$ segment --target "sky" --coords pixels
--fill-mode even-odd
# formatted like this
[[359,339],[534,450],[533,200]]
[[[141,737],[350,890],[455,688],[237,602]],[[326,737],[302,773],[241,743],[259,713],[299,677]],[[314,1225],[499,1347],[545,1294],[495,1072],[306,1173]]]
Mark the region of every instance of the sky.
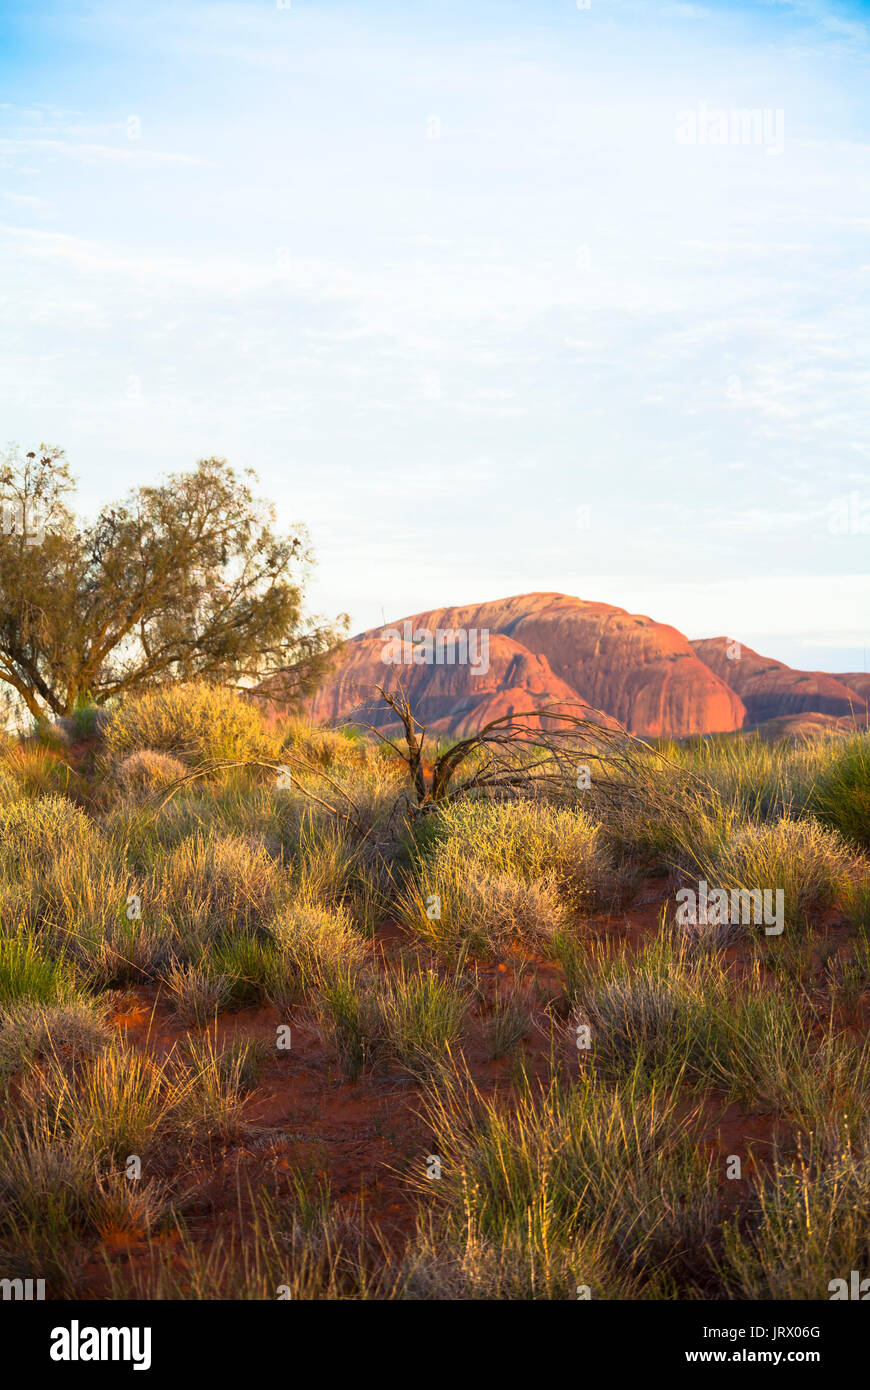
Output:
[[727,635],[798,667],[866,671],[870,650],[870,3],[764,0],[749,4],[616,0],[436,0],[400,5],[371,0],[253,0],[237,3],[0,2],[0,443],[61,444],[78,479],[83,513],[212,454],[255,470],[282,523],[307,523],[318,563],[308,591],[312,613],[349,612],[353,632],[426,609],[545,589],[605,602],[672,624],[691,637]]

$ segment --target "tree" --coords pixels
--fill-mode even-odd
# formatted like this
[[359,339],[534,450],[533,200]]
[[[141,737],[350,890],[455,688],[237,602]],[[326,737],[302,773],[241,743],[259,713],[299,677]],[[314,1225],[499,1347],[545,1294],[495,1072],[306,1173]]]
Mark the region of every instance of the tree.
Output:
[[0,459],[0,679],[35,718],[68,714],[86,697],[97,703],[168,680],[212,679],[246,689],[267,679],[274,698],[297,699],[313,687],[347,623],[344,614],[333,624],[308,625],[303,614],[303,585],[311,560],[305,528],[278,535],[272,506],[254,497],[247,479],[256,480],[250,469],[240,476],[221,458],[202,459],[193,471],[173,475],[160,485],[136,488],[124,501],[105,507],[92,523],[78,524],[65,499],[75,487],[62,449],[43,445],[23,457],[14,445]]

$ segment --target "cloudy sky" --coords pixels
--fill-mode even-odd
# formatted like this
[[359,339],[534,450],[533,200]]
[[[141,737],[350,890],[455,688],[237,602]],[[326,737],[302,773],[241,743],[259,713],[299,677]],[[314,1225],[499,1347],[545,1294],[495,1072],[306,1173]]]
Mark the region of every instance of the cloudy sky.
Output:
[[0,278],[0,441],[61,443],[80,481],[83,510],[213,453],[255,469],[283,519],[307,521],[319,560],[310,603],[319,613],[351,612],[353,631],[429,607],[553,589],[647,613],[694,636],[728,634],[793,664],[863,671],[870,656],[870,11],[866,4],[795,0],[692,4],[647,0],[436,0],[399,4],[352,0],[0,3]]

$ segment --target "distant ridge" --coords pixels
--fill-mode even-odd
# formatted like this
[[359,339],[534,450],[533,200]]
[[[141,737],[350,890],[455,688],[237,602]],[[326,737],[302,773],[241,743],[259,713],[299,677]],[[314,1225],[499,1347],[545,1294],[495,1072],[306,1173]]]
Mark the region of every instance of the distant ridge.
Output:
[[[691,641],[673,627],[611,605],[553,592],[538,592],[482,603],[420,612],[352,637],[346,644],[323,683],[307,703],[306,714],[320,724],[356,718],[386,722],[373,687],[395,688],[400,680],[419,718],[434,731],[456,737],[500,716],[578,700],[602,710],[638,736],[674,738],[751,728],[787,717],[790,733],[803,715],[827,716],[806,721],[808,732],[866,722],[870,677],[797,671],[724,636]],[[451,633],[471,634],[468,658],[458,664],[439,664],[435,644]],[[482,634],[487,634],[485,670],[481,654]]]
[[[749,647],[724,637],[716,637],[691,642],[694,652],[741,697],[746,709],[748,723],[757,724],[786,715],[792,716],[811,712],[839,717],[862,714],[866,711],[866,694],[847,683],[849,678],[822,672],[810,672],[793,669],[781,662],[760,655]],[[865,679],[870,686],[870,676]]]

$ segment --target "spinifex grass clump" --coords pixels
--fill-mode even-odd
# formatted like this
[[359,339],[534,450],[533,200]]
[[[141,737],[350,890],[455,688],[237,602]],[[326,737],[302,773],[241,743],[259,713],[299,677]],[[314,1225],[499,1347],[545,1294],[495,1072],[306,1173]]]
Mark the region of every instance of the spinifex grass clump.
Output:
[[634,1075],[666,1085],[682,1080],[701,1085],[725,1084],[736,1027],[740,1026],[733,1013],[745,1000],[733,985],[723,960],[717,954],[693,952],[684,939],[663,931],[651,944],[637,953],[627,949],[611,952],[600,946],[589,946],[581,963],[577,962],[572,987],[574,1006],[566,1031],[570,1042],[577,1048],[578,1063],[613,1081]]
[[182,841],[155,862],[146,896],[156,911],[189,937],[206,943],[228,926],[255,928],[264,927],[286,894],[288,883],[287,877],[262,843],[239,836],[217,835],[200,832]]
[[68,854],[90,856],[98,847],[100,838],[93,822],[82,809],[62,795],[50,794],[33,798],[21,798],[0,808],[0,866],[5,874],[13,875],[43,869],[53,861]]
[[107,1159],[121,1164],[128,1154],[147,1155],[170,1125],[173,1098],[167,1063],[157,1063],[146,1055],[115,1045],[85,1059],[72,1071],[62,1057],[52,1057],[46,1067],[26,1080],[23,1096],[23,1113],[31,1124],[45,1124],[52,1135],[71,1137],[84,1144],[96,1163]]
[[125,702],[113,711],[104,733],[106,754],[116,762],[139,750],[148,749],[178,757],[192,765],[205,762],[257,760],[274,757],[278,748],[277,741],[269,732],[261,714],[253,705],[227,690],[210,684],[192,683],[164,686]]
[[315,1010],[321,1034],[349,1076],[356,1078],[365,1067],[386,1067],[394,1062],[414,1075],[424,1077],[447,1066],[459,1040],[462,1027],[471,1006],[471,997],[460,981],[444,977],[435,971],[400,966],[396,971],[382,974],[344,967],[328,971],[322,979],[315,998]]
[[265,1049],[261,1043],[252,1039],[234,1039],[219,1048],[210,1032],[201,1039],[192,1039],[188,1045],[190,1063],[180,1075],[178,1086],[177,1120],[194,1138],[205,1136],[222,1139],[229,1139],[239,1135],[243,1128],[243,1103],[245,1095],[256,1085],[265,1061]]
[[413,1073],[424,1075],[443,1066],[449,1059],[458,1042],[461,1028],[470,1007],[470,996],[458,981],[443,978],[435,971],[401,967],[381,982],[379,1004],[389,1049],[399,1063]]
[[[753,968],[739,973],[719,952],[696,952],[682,937],[665,932],[639,952],[590,947],[573,980],[573,1010],[564,1031],[582,1070],[617,1083],[631,1076],[661,1086],[680,1084],[696,1094],[714,1090],[727,1102],[766,1104],[799,1123],[827,1123],[833,1114],[858,1114],[870,1098],[870,1046],[836,1030],[829,1019],[821,1030],[816,1026],[806,992],[788,976],[773,981],[757,960]],[[778,939],[771,951],[788,949]]]
[[95,1053],[109,1044],[111,1034],[105,1022],[105,1010],[99,1000],[86,997],[71,998],[59,1003],[36,1002],[31,995],[0,1008],[0,1074],[24,1071],[38,1058],[64,1056],[74,1061],[80,1057]]
[[486,1020],[485,1031],[488,1053],[491,1059],[502,1057],[512,1053],[531,1030],[533,1022],[529,1007],[518,990],[514,990],[511,994],[497,997],[493,1004],[491,1012]]
[[316,992],[313,1003],[314,1016],[321,1036],[328,1049],[337,1056],[343,1071],[351,1080],[359,1077],[364,1068],[383,1061],[387,1054],[386,1030],[378,996],[369,979],[352,967],[341,967],[326,973]]
[[307,810],[285,836],[285,855],[291,868],[295,899],[320,904],[326,909],[351,913],[362,929],[370,931],[383,914],[391,882],[388,868],[377,850],[377,832],[362,835],[346,825]]
[[848,848],[836,831],[827,829],[811,818],[802,820],[784,819],[769,823],[745,825],[734,831],[710,856],[698,865],[709,884],[727,889],[781,891],[783,895],[785,928],[803,926],[811,910],[826,908],[848,892],[854,860]]
[[252,1192],[240,1181],[231,1201],[239,1217],[238,1225],[220,1229],[206,1245],[179,1216],[174,1220],[172,1244],[154,1242],[148,1261],[109,1266],[113,1299],[240,1300],[384,1300],[401,1297],[405,1281],[400,1279],[392,1250],[371,1222],[367,1222],[360,1205],[338,1208],[325,1202],[312,1218],[301,1201],[276,1202],[268,1192]]
[[99,1242],[106,1236],[141,1241],[163,1216],[168,1204],[165,1184],[155,1176],[129,1181],[123,1169],[97,1161],[86,1134],[58,1134],[44,1113],[17,1125],[7,1125],[0,1136],[0,1243],[6,1267],[37,1268],[46,1279],[51,1297],[71,1296],[80,1286],[82,1245],[99,1248]]
[[485,800],[450,804],[426,822],[420,832],[416,861],[399,904],[401,918],[421,937],[446,955],[455,955],[464,943],[483,953],[501,953],[513,943],[534,949],[546,943],[574,915],[600,905],[615,888],[615,869],[604,847],[600,829],[580,810],[567,810],[541,802],[496,802]]
[[50,955],[39,943],[35,937],[23,931],[19,931],[13,935],[0,937],[0,1006],[23,1000],[46,1004],[53,1004],[71,996],[74,990],[74,972],[70,963],[61,955]]
[[187,776],[188,769],[181,761],[168,754],[149,749],[140,749],[126,756],[117,766],[117,777],[125,791],[146,796],[170,787]]
[[813,791],[812,806],[818,818],[865,851],[870,850],[870,735],[866,734],[849,741],[839,748],[827,767],[820,773]]
[[794,748],[784,743],[773,744],[752,733],[738,738],[724,735],[686,739],[682,743],[659,741],[655,747],[679,768],[690,773],[712,792],[721,804],[743,821],[761,822],[804,813],[808,804],[813,783],[828,756],[825,743]]
[[718,1214],[712,1171],[693,1136],[694,1116],[678,1115],[675,1099],[630,1077],[614,1090],[583,1077],[573,1084],[555,1080],[511,1099],[487,1098],[468,1080],[443,1078],[425,1108],[433,1134],[433,1151],[441,1156],[441,1180],[427,1187],[456,1238],[471,1227],[476,1239],[498,1247],[509,1241],[519,1241],[527,1262],[534,1248],[547,1254],[541,1273],[541,1296],[547,1297],[547,1270],[558,1273],[572,1250],[597,1252],[585,1278],[576,1264],[577,1282],[596,1283],[596,1271],[604,1270],[603,1287],[592,1287],[593,1296],[611,1293],[620,1277],[624,1293],[644,1287],[655,1296],[694,1295],[711,1279],[710,1243],[715,1239]]
[[268,929],[277,949],[278,963],[271,981],[270,999],[279,1009],[298,1003],[319,986],[348,972],[358,973],[366,957],[363,939],[347,911],[330,909],[315,901],[303,898],[291,900],[271,921]]
[[215,975],[224,979],[227,987],[227,1001],[232,1007],[241,1008],[257,1005],[264,1002],[277,981],[282,977],[280,956],[275,944],[269,937],[243,930],[229,933],[209,944],[204,956],[209,968]]
[[870,1147],[865,1125],[855,1131],[841,1121],[797,1136],[793,1157],[777,1154],[772,1175],[764,1177],[753,1193],[749,1219],[723,1223],[724,1251],[720,1272],[726,1295],[742,1299],[815,1300],[846,1297],[852,1269],[864,1273],[870,1265],[870,1236],[866,1216],[870,1203]]
[[67,760],[56,751],[51,751],[34,743],[0,744],[0,804],[7,805],[22,797],[33,798],[38,796],[65,795],[75,782],[75,776]]
[[615,764],[608,772],[611,784],[625,794],[612,794],[610,788],[599,789],[594,782],[585,797],[590,813],[600,825],[604,844],[638,870],[653,874],[666,872],[682,862],[687,844],[695,848],[716,845],[740,819],[737,812],[703,780],[676,762],[658,757],[652,751],[638,757],[630,767]]
[[122,849],[106,837],[92,817],[65,797],[51,795],[17,800],[0,809],[0,920],[8,927],[12,922],[40,935],[53,951],[75,955],[109,934],[123,915],[131,884]]
[[216,972],[205,963],[200,965],[190,964],[175,964],[165,973],[164,982],[169,993],[169,1005],[181,1023],[201,1026],[206,1024],[230,1004],[231,981],[225,976]]
[[[849,793],[839,787],[836,769],[852,766],[852,755],[836,739],[793,747],[783,742],[772,744],[752,735],[721,736],[677,742],[659,741],[627,762],[616,759],[607,769],[610,785],[602,789],[593,784],[588,794],[588,806],[601,823],[607,839],[631,861],[651,871],[696,871],[698,864],[709,865],[736,835],[772,824],[817,818],[847,834],[838,817],[851,802]],[[854,796],[860,805],[862,778],[860,749],[866,749],[866,737],[854,744]],[[825,787],[831,787],[827,815],[821,812]]]

